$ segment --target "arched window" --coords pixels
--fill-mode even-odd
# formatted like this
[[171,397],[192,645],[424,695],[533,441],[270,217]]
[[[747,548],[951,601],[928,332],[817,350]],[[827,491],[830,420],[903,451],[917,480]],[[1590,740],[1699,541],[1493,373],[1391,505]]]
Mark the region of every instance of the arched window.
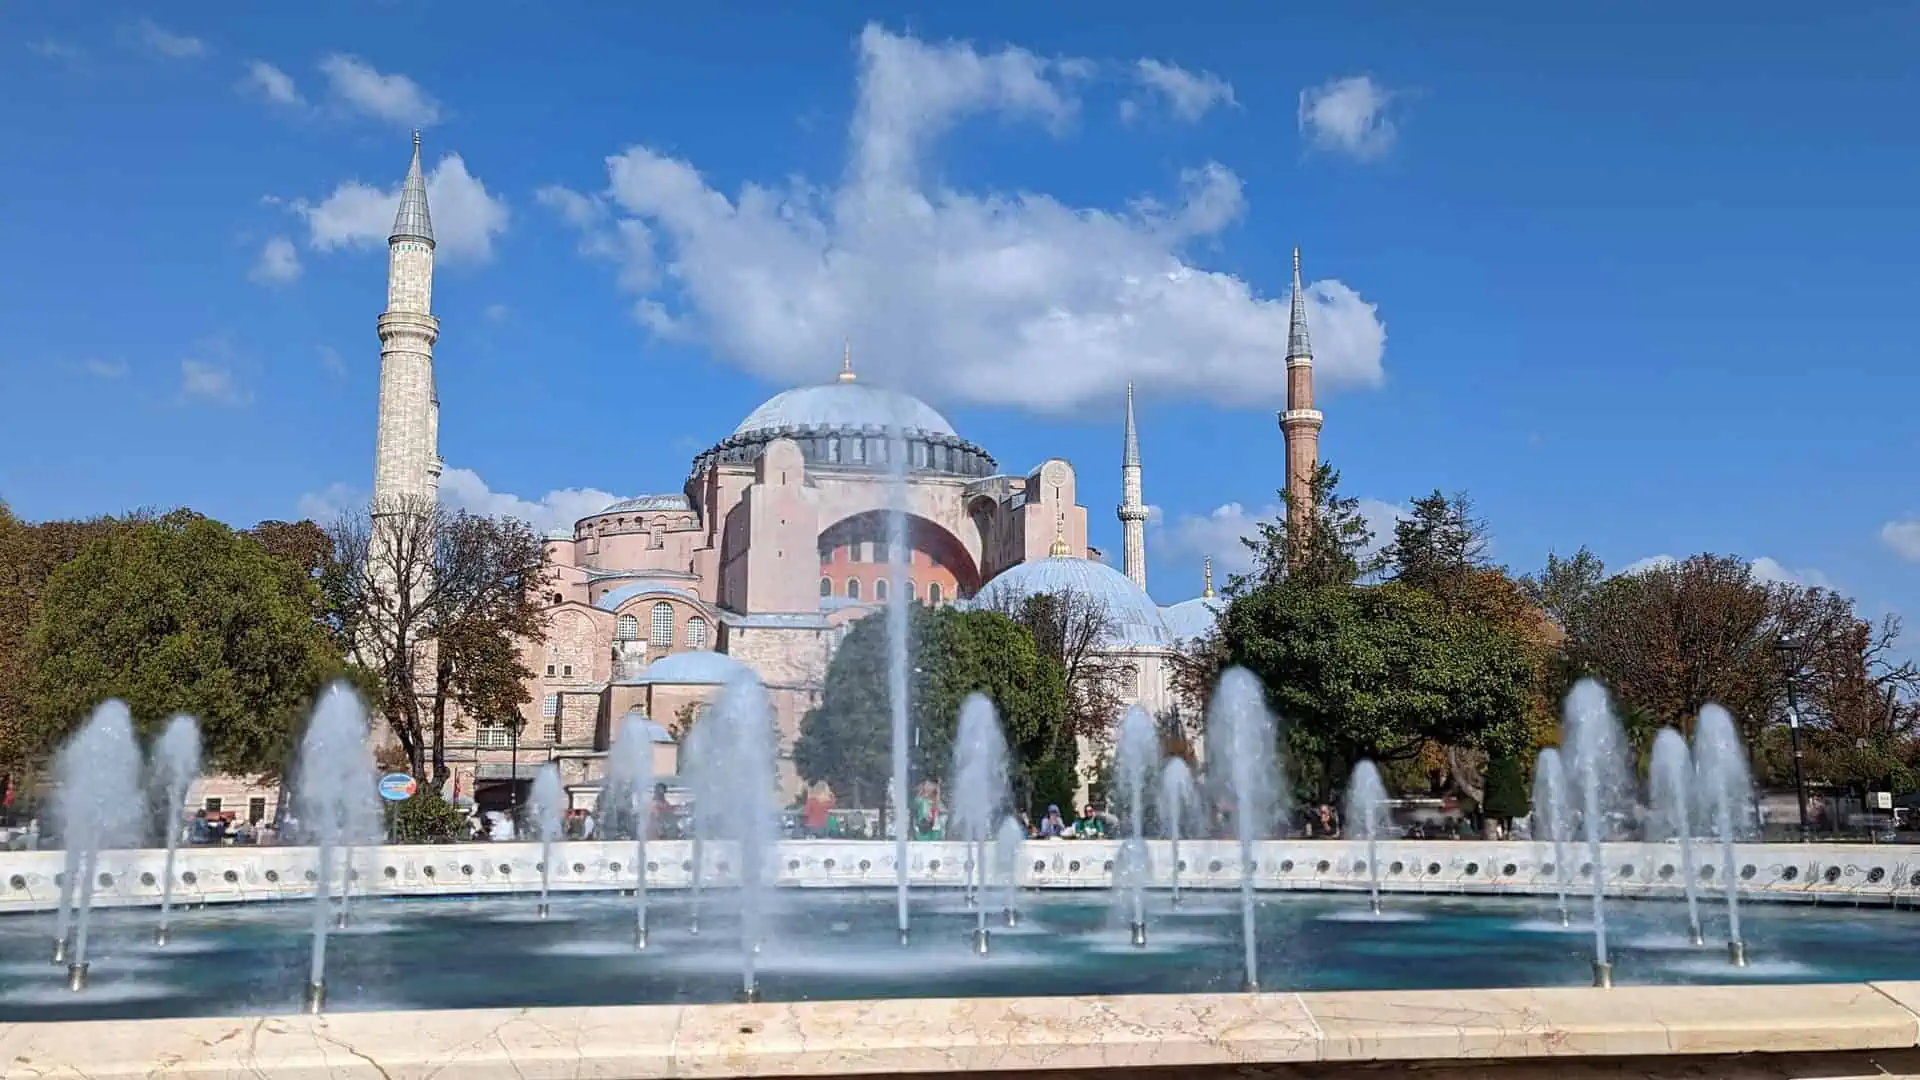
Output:
[[916,583],[909,581],[906,583],[907,595],[907,600],[912,603],[918,599]]
[[819,593],[821,597],[830,597],[833,592],[833,583],[831,578],[823,576],[820,580],[820,589]]
[[708,626],[703,617],[693,616],[688,620],[686,628],[686,643],[689,648],[697,650],[706,648]]
[[551,605],[558,606],[564,602],[564,598],[562,594],[558,592],[551,594]]
[[929,605],[939,605],[942,601],[942,589],[938,582],[929,583],[928,590],[928,601]]
[[874,597],[876,601],[885,601],[888,596],[888,582],[883,579],[876,582],[874,588]]
[[637,617],[631,614],[622,614],[616,617],[616,641],[634,641],[639,639],[639,626]]
[[846,594],[847,598],[857,600],[861,598],[861,589],[859,580],[856,578],[849,578],[846,583]]
[[673,625],[673,611],[671,603],[661,601],[654,604],[651,610],[650,644],[655,647],[666,648],[671,646],[674,640]]

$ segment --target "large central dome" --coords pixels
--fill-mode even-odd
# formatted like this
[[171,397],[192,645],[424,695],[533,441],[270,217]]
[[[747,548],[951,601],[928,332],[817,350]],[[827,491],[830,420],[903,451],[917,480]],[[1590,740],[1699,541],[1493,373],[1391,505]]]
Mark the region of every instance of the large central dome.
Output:
[[759,406],[734,429],[735,436],[786,428],[850,430],[903,428],[938,435],[958,435],[948,421],[935,409],[911,395],[849,380],[835,383],[795,388],[779,393]]

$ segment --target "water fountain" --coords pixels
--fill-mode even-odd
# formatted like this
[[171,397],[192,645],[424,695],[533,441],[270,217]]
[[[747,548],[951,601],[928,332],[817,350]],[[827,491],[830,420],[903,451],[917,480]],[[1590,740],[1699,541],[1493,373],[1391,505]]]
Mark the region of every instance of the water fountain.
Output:
[[1145,822],[1149,785],[1160,765],[1160,743],[1157,729],[1152,717],[1141,707],[1135,705],[1128,708],[1123,718],[1116,753],[1117,795],[1126,813],[1126,833],[1116,869],[1116,885],[1124,888],[1130,907],[1130,939],[1135,948],[1147,945],[1144,894],[1150,871],[1145,840]]
[[1543,829],[1550,844],[1551,858],[1555,879],[1559,920],[1562,927],[1571,925],[1568,896],[1571,873],[1567,860],[1567,847],[1572,835],[1568,785],[1562,756],[1558,748],[1541,749],[1537,759],[1532,794],[1533,837],[1539,840]]
[[1631,787],[1626,761],[1629,750],[1605,689],[1593,679],[1584,679],[1575,685],[1565,706],[1564,725],[1569,751],[1572,787],[1575,792],[1587,848],[1590,871],[1594,932],[1593,985],[1603,987],[1612,986],[1612,965],[1610,961],[1604,903],[1606,875],[1603,847],[1615,818],[1629,803]]
[[998,828],[995,843],[995,861],[1003,888],[1002,907],[1005,925],[1010,928],[1019,925],[1019,915],[1017,903],[1021,856],[1026,840],[1026,832],[1016,817],[1009,815],[1002,819]]
[[167,946],[170,935],[169,924],[175,878],[175,868],[185,803],[189,787],[199,774],[201,744],[197,722],[191,716],[175,715],[154,745],[150,768],[152,789],[161,804],[160,820],[164,838],[165,856],[162,880],[162,901],[154,939],[157,946]]
[[65,844],[67,873],[62,885],[62,909],[56,932],[55,963],[66,961],[69,990],[80,991],[87,986],[90,919],[102,851],[137,843],[141,822],[142,800],[129,796],[140,790],[141,757],[127,706],[118,700],[110,700],[97,707],[82,728],[61,748],[54,765],[56,784],[53,811]]
[[1344,810],[1345,829],[1348,837],[1364,841],[1369,882],[1369,910],[1376,915],[1381,913],[1380,872],[1377,850],[1378,836],[1391,828],[1387,793],[1377,768],[1372,761],[1363,759],[1354,766],[1347,789]]
[[889,427],[888,451],[889,471],[887,530],[889,589],[886,605],[887,635],[887,680],[891,719],[892,785],[896,801],[894,814],[897,931],[902,947],[910,941],[908,874],[908,842],[912,825],[909,765],[909,682],[908,678],[909,616],[906,565],[910,550],[906,503],[907,446],[902,428],[897,421]]
[[536,911],[539,918],[548,918],[550,911],[550,888],[553,860],[553,844],[561,837],[567,796],[561,783],[557,764],[549,761],[537,771],[530,788],[527,812],[536,830],[541,851],[539,900]]
[[1182,903],[1181,880],[1182,860],[1180,850],[1183,824],[1191,820],[1198,807],[1198,798],[1190,766],[1183,758],[1175,757],[1167,760],[1161,774],[1158,809],[1161,821],[1170,844],[1170,889],[1172,906],[1179,907]]
[[967,845],[967,900],[977,910],[973,944],[977,954],[985,955],[989,947],[986,906],[981,897],[987,885],[987,847],[1009,801],[1007,749],[997,713],[989,699],[977,692],[966,697],[960,712],[954,750],[952,777],[953,791],[949,835]]
[[1649,780],[1651,819],[1648,839],[1675,842],[1680,850],[1689,938],[1692,945],[1704,945],[1697,894],[1694,852],[1694,770],[1690,752],[1684,737],[1675,729],[1668,727],[1658,732],[1652,749]]
[[336,684],[324,693],[302,739],[296,761],[295,807],[297,815],[318,850],[312,928],[312,949],[303,1007],[314,1014],[324,1007],[326,991],[325,967],[333,851],[368,839],[371,823],[377,820],[376,770],[370,747],[366,711],[355,693],[344,684]]
[[765,688],[757,679],[742,675],[727,684],[699,726],[711,726],[699,746],[708,759],[700,766],[704,775],[730,777],[729,796],[713,806],[705,819],[713,825],[714,836],[735,844],[739,861],[742,981],[739,996],[742,1001],[758,1001],[759,991],[755,964],[764,934],[765,863],[774,841],[777,822],[774,712]]
[[654,723],[637,713],[630,713],[623,722],[610,750],[607,775],[602,788],[602,821],[608,821],[613,813],[618,812],[624,824],[631,828],[636,844],[634,863],[636,871],[634,949],[643,951],[648,945],[647,907],[648,903],[647,865],[647,845],[652,827],[653,747]]
[[1277,793],[1284,788],[1276,755],[1276,729],[1265,703],[1265,691],[1258,679],[1244,668],[1227,669],[1218,684],[1208,712],[1209,761],[1225,763],[1233,808],[1233,823],[1239,844],[1242,933],[1244,956],[1244,990],[1258,991],[1258,943],[1256,931],[1253,846],[1263,838],[1273,817]]
[[711,755],[707,749],[708,729],[702,723],[696,723],[682,735],[680,771],[692,791],[692,804],[683,818],[683,830],[689,842],[690,882],[690,935],[699,937],[706,862],[705,839],[710,827],[707,816],[724,797],[722,779],[714,776],[709,768]]
[[1736,868],[1735,844],[1745,830],[1747,809],[1752,799],[1752,781],[1748,763],[1731,715],[1719,705],[1708,705],[1701,711],[1695,727],[1694,752],[1698,793],[1720,851],[1720,877],[1724,889],[1728,921],[1728,956],[1732,966],[1747,967],[1747,953],[1741,925]]

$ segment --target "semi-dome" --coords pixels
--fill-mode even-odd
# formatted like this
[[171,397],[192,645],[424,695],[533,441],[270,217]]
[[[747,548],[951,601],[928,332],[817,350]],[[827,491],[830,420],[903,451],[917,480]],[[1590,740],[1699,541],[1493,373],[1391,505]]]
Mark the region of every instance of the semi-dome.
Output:
[[951,424],[934,408],[908,394],[850,380],[835,383],[800,387],[781,392],[760,405],[733,430],[735,435],[786,429],[878,429],[884,431],[895,427],[938,435],[957,436]]
[[1190,642],[1204,638],[1213,631],[1225,609],[1225,600],[1208,597],[1197,597],[1162,608],[1162,618],[1171,639],[1177,642]]
[[1148,595],[1124,574],[1102,562],[1079,557],[1057,555],[1045,559],[1019,564],[994,577],[978,593],[973,603],[981,608],[1015,604],[1029,597],[1066,592],[1075,593],[1103,606],[1113,627],[1106,645],[1110,648],[1167,647],[1173,644],[1160,611]]

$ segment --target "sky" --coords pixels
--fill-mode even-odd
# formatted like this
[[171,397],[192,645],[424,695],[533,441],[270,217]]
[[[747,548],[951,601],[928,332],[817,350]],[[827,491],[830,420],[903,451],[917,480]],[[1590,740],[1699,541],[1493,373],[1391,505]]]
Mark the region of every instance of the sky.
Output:
[[1519,573],[1586,544],[1615,569],[1709,549],[1753,560],[1759,573],[1842,589],[1868,614],[1920,614],[1920,428],[1916,423],[1920,216],[1920,9],[1904,3],[1420,4],[722,2],[676,5],[371,0],[321,5],[10,4],[0,9],[0,190],[0,498],[35,520],[184,505],[234,523],[326,513],[365,496],[371,474],[386,239],[414,128],[421,128],[438,242],[436,362],[447,500],[560,528],[616,497],[681,490],[691,459],[777,390],[832,379],[847,339],[860,377],[920,394],[1015,474],[1057,455],[1075,464],[1095,546],[1117,554],[1122,401],[1136,384],[1149,525],[1150,591],[1164,605],[1198,593],[1204,556],[1227,572],[1245,564],[1237,538],[1275,510],[1291,248],[1303,249],[1327,459],[1383,529],[1413,496],[1468,490],[1493,531],[1493,555]]

